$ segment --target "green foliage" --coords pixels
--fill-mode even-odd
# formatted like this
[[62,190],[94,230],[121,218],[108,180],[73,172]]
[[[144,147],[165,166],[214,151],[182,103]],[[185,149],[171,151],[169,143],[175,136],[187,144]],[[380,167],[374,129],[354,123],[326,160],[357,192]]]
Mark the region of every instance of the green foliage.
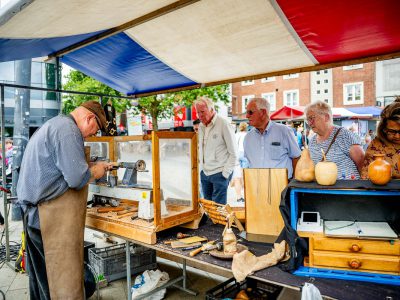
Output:
[[153,129],[157,132],[158,128],[157,120],[164,118],[168,118],[172,116],[174,112],[173,110],[176,105],[178,105],[190,107],[198,97],[205,96],[216,102],[220,101],[224,103],[229,103],[228,84],[221,85],[208,87],[171,93],[160,96],[153,96],[143,97],[138,99],[138,106],[133,108],[135,114],[142,112],[143,113],[152,116]]
[[[69,80],[63,86],[63,90],[77,91],[84,92],[92,93],[105,94],[115,96],[123,96],[121,93],[94,79],[84,74],[79,71],[73,70],[65,77]],[[73,110],[81,104],[86,101],[93,100],[98,101],[100,97],[96,96],[85,95],[69,94],[63,94],[63,113],[67,114]],[[103,97],[102,102],[103,107],[110,99],[117,112],[122,112],[131,107],[130,100],[126,99],[107,97]]]
[[[144,97],[137,99],[138,105],[132,107],[135,114],[143,113],[152,117],[153,129],[158,131],[158,126],[157,121],[164,118],[169,118],[173,116],[174,111],[174,107],[178,105],[190,107],[195,100],[201,96],[205,96],[211,99],[215,102],[229,103],[228,84],[223,85],[213,86],[162,95]],[[63,86],[63,90],[77,91],[110,95],[123,96],[119,92],[78,71],[74,70],[69,73],[66,77],[68,79],[67,83]],[[99,100],[99,97],[95,96],[70,94],[63,96],[63,113],[69,113],[83,102],[91,100]],[[117,112],[123,112],[131,107],[130,99],[113,98],[103,97],[102,101],[102,105],[106,104],[108,100],[111,100]]]

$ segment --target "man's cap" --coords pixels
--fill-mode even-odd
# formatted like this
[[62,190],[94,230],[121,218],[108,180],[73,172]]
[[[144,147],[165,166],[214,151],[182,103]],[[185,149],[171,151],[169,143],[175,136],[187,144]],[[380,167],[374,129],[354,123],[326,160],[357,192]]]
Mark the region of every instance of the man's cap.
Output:
[[88,101],[81,104],[80,106],[84,107],[85,108],[94,114],[97,118],[101,126],[101,128],[103,131],[106,127],[106,118],[104,110],[100,103],[92,100],[93,101]]

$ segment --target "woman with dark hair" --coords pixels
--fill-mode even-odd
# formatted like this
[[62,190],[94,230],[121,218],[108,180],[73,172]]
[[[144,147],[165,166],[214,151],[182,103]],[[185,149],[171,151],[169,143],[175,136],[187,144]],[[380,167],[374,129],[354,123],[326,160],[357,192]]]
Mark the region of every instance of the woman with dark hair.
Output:
[[367,148],[362,170],[362,179],[368,179],[368,166],[374,159],[374,154],[383,154],[385,155],[384,159],[392,165],[392,178],[400,178],[400,97],[397,97],[395,101],[385,107],[381,114],[381,119],[377,129],[377,136],[375,137]]

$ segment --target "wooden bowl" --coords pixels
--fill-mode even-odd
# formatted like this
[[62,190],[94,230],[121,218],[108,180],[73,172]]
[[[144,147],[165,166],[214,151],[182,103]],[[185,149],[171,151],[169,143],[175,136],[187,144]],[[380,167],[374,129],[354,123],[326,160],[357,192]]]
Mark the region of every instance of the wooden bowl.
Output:
[[[216,250],[212,250],[208,253],[212,256],[222,259],[230,260],[233,259],[233,255],[235,254],[225,254],[222,249],[222,251],[219,251],[215,249]],[[248,250],[248,247],[244,245],[240,244],[237,244],[237,253],[239,253],[245,250]]]

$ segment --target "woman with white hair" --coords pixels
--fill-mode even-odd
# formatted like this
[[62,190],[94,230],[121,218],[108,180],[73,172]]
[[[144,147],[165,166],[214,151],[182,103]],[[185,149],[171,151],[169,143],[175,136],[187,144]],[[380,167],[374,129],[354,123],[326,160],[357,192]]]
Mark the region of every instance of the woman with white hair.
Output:
[[364,152],[361,146],[360,138],[356,135],[345,128],[334,125],[331,108],[327,103],[321,101],[317,101],[306,106],[305,113],[307,122],[315,134],[310,140],[309,145],[310,154],[312,159],[315,164],[322,160],[322,153],[321,148],[325,152],[327,160],[336,163],[338,170],[337,179],[359,179],[364,158]]

